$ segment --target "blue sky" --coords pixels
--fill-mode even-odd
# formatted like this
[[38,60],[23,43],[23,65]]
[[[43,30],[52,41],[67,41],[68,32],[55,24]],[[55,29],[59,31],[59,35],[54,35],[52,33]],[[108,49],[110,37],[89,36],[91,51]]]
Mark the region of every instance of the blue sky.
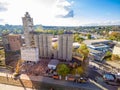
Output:
[[74,4],[73,8],[75,11],[75,13],[76,17],[81,18],[93,19],[104,20],[120,20],[120,0],[74,0],[75,2],[75,6]]
[[34,20],[34,24],[50,25],[55,26],[72,26],[91,25],[120,25],[120,0],[4,0],[0,1],[0,24],[16,24],[14,25],[22,24],[22,21],[21,16],[22,18],[27,10],[33,18]]

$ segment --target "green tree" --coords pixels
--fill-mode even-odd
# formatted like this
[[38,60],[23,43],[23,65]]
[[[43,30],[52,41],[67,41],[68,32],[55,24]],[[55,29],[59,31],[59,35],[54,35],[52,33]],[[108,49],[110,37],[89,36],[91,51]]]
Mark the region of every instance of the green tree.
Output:
[[84,71],[82,66],[81,66],[71,69],[71,73],[74,75],[81,75],[85,72]]
[[84,71],[85,72],[86,72],[89,60],[88,62],[88,59],[89,51],[86,45],[87,44],[82,43],[80,47],[79,47],[77,51],[82,57],[82,67]]
[[80,66],[76,68],[76,74],[82,75],[84,72],[82,67]]
[[59,35],[64,33],[64,30],[59,30],[58,33]]
[[112,55],[111,60],[120,60],[120,56],[113,54]]
[[112,40],[120,41],[120,32],[113,32],[109,35],[109,39]]
[[111,60],[112,52],[108,51],[107,51],[103,57],[104,60]]
[[74,36],[74,42],[77,42],[81,43],[84,39],[82,37],[81,38],[79,34],[74,34],[73,38]]
[[55,49],[55,51],[58,47],[58,43],[56,41],[53,45],[53,49]]
[[107,51],[106,54],[106,56],[111,56],[113,54],[109,51]]
[[62,76],[65,77],[70,71],[69,67],[65,64],[59,64],[57,68],[57,73]]
[[77,50],[78,53],[82,55],[83,60],[84,60],[88,57],[89,53],[89,51],[86,45],[87,44],[82,43],[81,45]]
[[7,34],[11,31],[7,30],[4,30],[3,29],[2,34]]
[[0,65],[5,65],[5,54],[4,50],[0,50]]
[[91,34],[88,34],[87,37],[89,39],[91,39]]

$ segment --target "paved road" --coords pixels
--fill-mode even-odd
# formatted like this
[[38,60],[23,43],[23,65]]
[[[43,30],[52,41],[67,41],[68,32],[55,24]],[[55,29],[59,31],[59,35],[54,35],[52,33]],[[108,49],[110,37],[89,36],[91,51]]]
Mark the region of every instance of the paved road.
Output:
[[15,86],[3,84],[0,84],[0,90],[34,90],[36,89],[27,88]]
[[[103,90],[101,88],[90,82],[82,83],[76,83],[71,81],[70,83],[70,81],[60,80],[55,80],[51,78],[39,76],[28,76],[24,74],[23,73],[20,77],[21,79],[30,80],[42,82],[48,84],[58,85],[66,87],[70,87],[79,88],[84,89],[82,88],[87,89],[91,89],[92,90],[94,88],[96,90]],[[6,76],[7,75],[5,74],[7,73],[1,73],[0,71],[0,75],[2,76]],[[8,75],[7,76],[11,78],[12,78],[12,75],[10,74]],[[13,90],[12,88],[11,90]],[[25,88],[24,90],[26,90]],[[1,90],[1,87],[0,89]]]
[[[89,78],[95,81],[96,76],[97,77],[100,77],[101,79],[101,76],[97,71],[92,68],[89,68]],[[118,90],[118,87],[120,86],[114,86],[106,84],[103,80],[100,81],[96,83],[98,83],[109,90]]]

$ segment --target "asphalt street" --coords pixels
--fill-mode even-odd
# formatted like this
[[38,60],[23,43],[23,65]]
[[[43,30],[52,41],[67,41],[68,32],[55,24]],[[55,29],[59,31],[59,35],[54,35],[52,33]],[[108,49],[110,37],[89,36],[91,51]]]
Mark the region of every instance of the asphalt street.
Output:
[[[118,90],[118,87],[120,87],[120,86],[116,86],[106,84],[103,80],[101,75],[97,72],[97,70],[93,68],[89,68],[88,71],[89,71],[89,75],[88,75],[90,79],[91,79],[100,84],[101,85],[109,90]],[[97,79],[98,77],[102,80],[98,80],[96,81],[96,77]]]

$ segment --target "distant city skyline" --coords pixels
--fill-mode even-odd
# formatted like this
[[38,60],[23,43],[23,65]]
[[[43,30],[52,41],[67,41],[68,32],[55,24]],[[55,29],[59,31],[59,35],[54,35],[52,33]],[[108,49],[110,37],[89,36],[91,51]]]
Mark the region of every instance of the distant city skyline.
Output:
[[0,2],[0,25],[8,24],[17,25],[22,25],[22,21],[21,17],[23,17],[25,13],[25,12],[29,12],[34,21],[34,25],[36,24],[40,24],[50,26],[75,26],[94,25],[120,25],[120,0],[3,0],[1,1]]

